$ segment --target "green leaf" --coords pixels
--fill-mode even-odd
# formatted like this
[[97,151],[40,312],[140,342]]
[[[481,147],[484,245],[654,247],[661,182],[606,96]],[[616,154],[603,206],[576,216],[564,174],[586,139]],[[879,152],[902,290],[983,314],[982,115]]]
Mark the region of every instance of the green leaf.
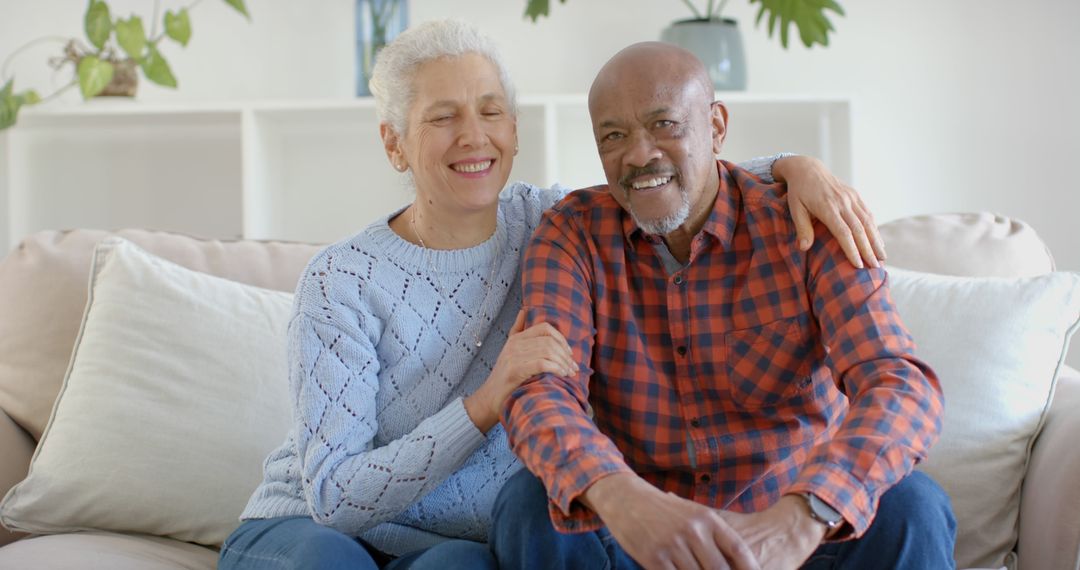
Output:
[[18,111],[21,104],[18,99],[13,93],[13,78],[8,80],[0,90],[0,130],[8,128],[14,125],[16,120]]
[[224,0],[227,4],[235,9],[249,19],[250,17],[243,0]]
[[8,128],[15,124],[19,110],[24,105],[32,105],[38,103],[41,99],[35,90],[27,90],[17,94],[13,93],[13,79],[10,79],[0,90],[0,130]]
[[85,56],[79,61],[78,68],[78,74],[80,89],[85,100],[95,96],[105,89],[113,77],[114,71],[113,65],[106,61],[103,61],[94,56]]
[[142,58],[147,42],[145,30],[140,17],[133,16],[127,20],[118,20],[115,26],[117,41],[122,49],[132,58],[137,60]]
[[772,37],[775,24],[779,21],[781,45],[787,49],[790,24],[794,23],[798,29],[802,43],[809,48],[816,44],[827,46],[829,41],[828,34],[835,29],[824,13],[829,10],[843,16],[844,12],[839,3],[834,0],[750,0],[751,3],[761,3],[756,23],[760,26],[764,13],[769,12],[769,36]]
[[540,16],[548,16],[550,9],[548,0],[528,0],[527,3],[524,17],[529,18],[535,23]]
[[20,105],[34,105],[41,102],[41,96],[34,90],[27,90],[15,95],[15,99],[19,102]]
[[143,72],[147,78],[157,84],[173,88],[177,87],[177,82],[167,62],[154,45],[152,43],[149,47],[149,53],[147,57],[139,62]]
[[112,30],[111,19],[108,6],[103,1],[97,0],[90,0],[90,1],[84,20],[86,34],[90,42],[99,50],[103,48]]
[[[550,0],[527,0],[527,3],[524,17],[529,18],[535,23],[540,16],[549,16],[550,8]],[[565,3],[567,0],[560,0],[560,3]]]
[[0,96],[0,130],[8,128],[14,125],[16,120],[19,108],[19,104],[14,97],[9,95]]
[[764,6],[761,6],[758,11],[755,21],[755,26],[760,26],[761,22],[766,10]]
[[175,14],[171,11],[167,11],[164,17],[164,24],[166,35],[183,46],[187,45],[191,36],[191,27],[187,8],[183,8],[179,12]]

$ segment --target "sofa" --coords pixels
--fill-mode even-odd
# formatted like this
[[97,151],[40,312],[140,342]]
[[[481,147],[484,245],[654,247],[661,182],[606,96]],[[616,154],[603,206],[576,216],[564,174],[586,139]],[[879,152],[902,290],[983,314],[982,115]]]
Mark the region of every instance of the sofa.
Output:
[[[0,262],[0,491],[0,568],[214,569],[218,549],[261,477],[262,457],[280,442],[290,422],[283,335],[294,285],[318,245],[264,241],[219,241],[148,230],[40,232],[27,238]],[[1063,365],[1069,338],[1080,320],[1080,275],[1055,270],[1052,255],[1032,228],[1020,221],[987,213],[917,216],[882,224],[894,298],[925,359],[939,372],[947,402],[943,436],[921,468],[939,481],[951,496],[960,526],[956,557],[960,568],[1080,569],[1080,448],[1073,439],[1080,430],[1080,372]]]

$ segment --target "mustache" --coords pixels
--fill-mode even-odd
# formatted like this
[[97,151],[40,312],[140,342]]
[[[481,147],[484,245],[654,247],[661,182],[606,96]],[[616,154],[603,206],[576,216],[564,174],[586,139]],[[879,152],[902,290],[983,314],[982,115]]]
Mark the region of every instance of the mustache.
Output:
[[679,177],[678,169],[671,167],[655,165],[638,168],[634,168],[622,176],[619,180],[619,184],[626,189],[630,189],[631,180],[644,176],[664,176]]

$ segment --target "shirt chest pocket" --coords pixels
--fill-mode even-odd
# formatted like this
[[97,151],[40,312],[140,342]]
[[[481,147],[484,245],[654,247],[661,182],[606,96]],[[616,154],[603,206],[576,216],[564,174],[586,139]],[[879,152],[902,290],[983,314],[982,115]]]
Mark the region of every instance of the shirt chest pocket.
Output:
[[804,315],[776,321],[756,327],[731,331],[725,334],[729,387],[733,401],[742,409],[758,409],[778,406],[794,396],[811,388],[813,384],[811,375],[814,350],[814,341],[807,321],[808,317]]

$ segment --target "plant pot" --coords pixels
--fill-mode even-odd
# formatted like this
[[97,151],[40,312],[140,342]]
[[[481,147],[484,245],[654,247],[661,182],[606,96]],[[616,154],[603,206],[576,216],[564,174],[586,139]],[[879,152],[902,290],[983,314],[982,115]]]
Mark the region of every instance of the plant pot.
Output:
[[120,61],[114,60],[109,60],[114,69],[113,77],[102,92],[97,95],[97,97],[135,97],[138,85],[138,72],[137,63],[132,59],[128,58]]
[[691,52],[701,60],[717,90],[746,90],[747,74],[742,41],[736,20],[730,19],[692,19],[674,22],[662,31],[661,41],[677,45]]

